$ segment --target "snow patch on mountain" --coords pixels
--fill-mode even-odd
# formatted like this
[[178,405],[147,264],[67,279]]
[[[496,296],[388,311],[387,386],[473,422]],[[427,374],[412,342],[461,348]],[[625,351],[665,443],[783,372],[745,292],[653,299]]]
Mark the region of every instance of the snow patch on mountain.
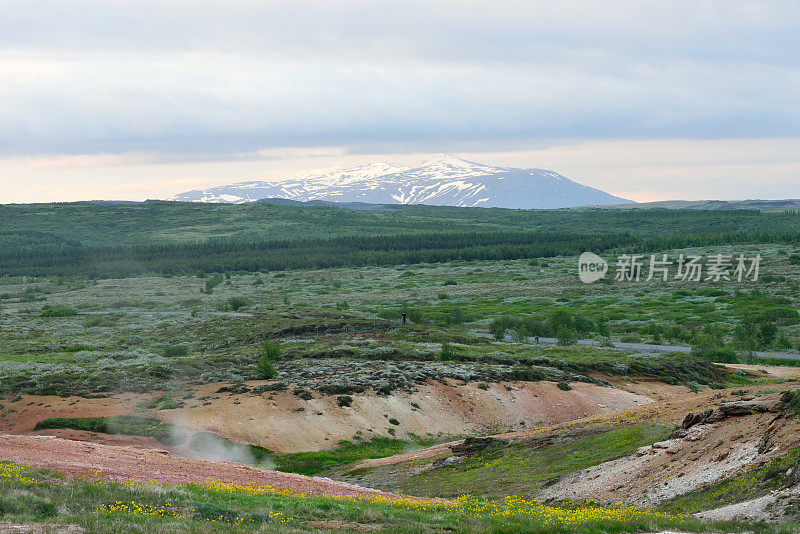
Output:
[[603,205],[624,203],[629,201],[575,182],[553,171],[538,169],[521,169],[491,166],[468,161],[449,155],[440,155],[424,161],[418,168],[389,163],[374,163],[350,168],[323,171],[276,182],[252,181],[183,193],[175,196],[171,200],[201,202],[244,203],[266,198],[282,198],[299,201],[325,200],[339,202],[359,202],[379,204],[423,204],[471,207],[478,206],[532,209],[541,209],[593,205]]

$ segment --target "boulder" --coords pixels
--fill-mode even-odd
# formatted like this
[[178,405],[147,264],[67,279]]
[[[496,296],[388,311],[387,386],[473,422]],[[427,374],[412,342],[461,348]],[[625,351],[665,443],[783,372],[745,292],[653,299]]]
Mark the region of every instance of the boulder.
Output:
[[719,410],[723,412],[725,416],[733,416],[748,415],[756,413],[776,412],[780,410],[776,402],[772,402],[749,400],[740,400],[738,401],[724,402],[720,404]]
[[711,407],[703,412],[695,414],[690,412],[685,418],[681,426],[682,429],[687,430],[693,426],[697,424],[703,423],[707,418],[713,414],[714,411]]
[[495,437],[468,437],[462,442],[449,446],[455,457],[470,456],[476,452],[492,448],[505,447],[509,445],[509,440]]

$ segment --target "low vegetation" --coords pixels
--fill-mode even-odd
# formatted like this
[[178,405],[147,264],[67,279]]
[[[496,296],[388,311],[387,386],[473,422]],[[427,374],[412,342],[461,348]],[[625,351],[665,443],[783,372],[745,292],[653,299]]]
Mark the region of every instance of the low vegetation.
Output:
[[660,440],[668,435],[670,428],[654,424],[641,424],[616,428],[601,428],[556,433],[533,438],[528,441],[479,451],[456,462],[418,471],[414,461],[407,465],[393,465],[389,468],[356,469],[352,474],[355,479],[372,482],[380,479],[392,481],[380,488],[403,491],[409,494],[450,498],[460,496],[468,488],[469,493],[498,499],[510,495],[528,495],[567,474],[630,454],[640,447]]
[[333,468],[343,467],[363,459],[386,457],[430,445],[429,441],[408,442],[400,439],[384,438],[375,438],[369,441],[357,443],[346,441],[340,442],[334,449],[312,452],[282,454],[275,457],[275,465],[278,470],[298,473],[306,475],[315,475]]
[[39,421],[35,426],[34,430],[49,429],[69,429],[110,434],[141,436],[153,437],[164,444],[171,445],[179,445],[186,441],[188,436],[185,430],[176,425],[153,418],[123,415],[124,416],[69,418],[50,418]]
[[[293,532],[314,530],[322,524],[368,525],[370,530],[399,533],[417,533],[433,531],[482,532],[529,532],[542,534],[573,533],[593,534],[671,529],[692,532],[704,531],[709,527],[694,519],[629,506],[601,507],[587,503],[559,507],[543,505],[520,498],[497,500],[465,498],[450,502],[434,503],[402,499],[392,502],[382,498],[362,499],[321,495],[303,496],[269,487],[242,486],[211,481],[201,485],[161,486],[151,483],[113,482],[89,480],[65,481],[59,474],[0,461],[0,514],[5,521],[77,525],[93,532],[145,531],[155,533],[182,531],[199,532]],[[718,529],[728,532],[782,532],[779,528],[721,523]]]

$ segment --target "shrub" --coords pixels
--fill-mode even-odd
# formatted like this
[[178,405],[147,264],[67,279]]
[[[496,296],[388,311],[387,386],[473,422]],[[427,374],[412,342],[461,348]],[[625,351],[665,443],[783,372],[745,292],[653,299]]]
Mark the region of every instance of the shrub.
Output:
[[364,390],[363,387],[347,382],[333,382],[318,386],[316,389],[322,393],[334,395],[340,395],[355,392],[360,392]]
[[273,361],[277,361],[280,357],[280,345],[273,342],[265,341],[261,343],[260,350],[260,355],[263,360]]
[[186,405],[183,401],[173,399],[170,397],[162,397],[162,403],[158,410],[166,410],[182,408]]
[[552,335],[552,331],[548,322],[530,315],[520,317],[503,316],[492,321],[489,328],[491,334],[498,340],[504,340],[505,332],[511,331],[522,337],[530,337],[534,336],[545,337]]
[[783,320],[784,323],[789,324],[796,323],[800,318],[800,314],[794,306],[787,305],[782,306],[774,306],[763,310],[762,315],[764,321],[772,321]]
[[395,418],[390,418],[389,417],[388,422],[393,425],[397,426],[401,423]]
[[778,337],[774,344],[776,348],[785,350],[786,349],[793,349],[794,347],[791,341],[786,333],[781,333]]
[[794,413],[800,413],[800,391],[792,391],[783,393],[781,401],[787,411]]
[[598,319],[595,325],[595,330],[600,336],[604,336],[606,337],[610,336],[610,330],[606,319]]
[[699,383],[695,381],[688,381],[687,383],[687,387],[689,387],[692,392],[697,393],[701,392],[703,390],[703,386]]
[[249,305],[249,301],[247,298],[240,296],[235,296],[227,299],[226,303],[228,308],[234,311],[236,311],[243,307]]
[[557,341],[558,345],[574,345],[577,341],[577,336],[575,331],[571,328],[561,327],[557,332]]
[[293,392],[293,394],[299,397],[304,400],[310,400],[314,397],[310,391],[300,388],[296,388]]
[[189,351],[187,346],[183,345],[165,345],[162,349],[162,355],[166,357],[176,357],[183,356],[187,355]]
[[337,400],[338,406],[343,407],[347,407],[351,406],[353,400],[351,396],[345,395],[341,395],[337,397]]
[[206,294],[213,294],[213,288],[223,282],[222,276],[217,273],[212,276],[211,278],[207,279],[205,283],[205,287],[203,292]]
[[519,320],[519,324],[516,330],[524,335],[529,336],[550,337],[552,334],[552,330],[547,322],[533,316],[524,316]]
[[490,323],[489,330],[493,337],[499,341],[504,341],[506,331],[514,329],[518,324],[518,322],[514,317],[504,316],[495,319]]
[[33,430],[48,429],[61,429],[68,428],[91,432],[110,433],[108,429],[108,419],[103,417],[88,417],[86,418],[50,418],[39,421],[35,426]]
[[89,351],[93,350],[93,347],[87,345],[79,344],[71,344],[67,345],[62,349],[64,352],[75,353],[83,351]]
[[468,319],[462,308],[458,307],[451,307],[446,310],[444,316],[443,320],[443,324],[447,326],[454,325],[460,325],[468,321]]
[[692,354],[704,357],[724,346],[724,333],[719,325],[711,324],[707,324],[701,332],[696,333],[691,340]]
[[50,308],[42,310],[40,314],[41,317],[64,317],[77,315],[77,311],[75,309],[68,307],[62,307],[58,308]]
[[713,362],[724,363],[742,363],[736,352],[730,349],[721,348],[719,349],[707,351],[702,354],[703,357]]
[[570,385],[566,382],[565,382],[561,381],[563,382],[558,382],[557,385],[558,388],[564,391],[569,391],[572,389]]
[[272,362],[269,358],[262,356],[261,360],[258,362],[256,370],[259,378],[263,380],[268,380],[273,378],[276,376],[277,372]]
[[778,334],[778,329],[774,322],[764,321],[759,324],[758,330],[756,335],[762,347],[767,347],[772,344]]
[[456,356],[454,351],[452,347],[449,343],[443,343],[442,348],[440,355],[440,359],[443,361],[449,361],[454,360]]
[[552,330],[556,332],[563,329],[572,327],[572,317],[570,313],[565,310],[557,310],[550,316],[550,325]]
[[420,310],[415,308],[407,309],[407,317],[412,323],[416,324],[420,324],[424,322],[424,313]]

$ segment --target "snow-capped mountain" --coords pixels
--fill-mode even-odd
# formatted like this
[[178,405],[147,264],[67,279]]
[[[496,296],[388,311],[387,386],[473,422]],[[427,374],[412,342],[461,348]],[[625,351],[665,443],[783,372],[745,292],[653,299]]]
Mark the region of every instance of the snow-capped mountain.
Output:
[[467,161],[448,155],[441,155],[423,162],[418,168],[388,163],[375,163],[347,169],[341,169],[274,182],[252,181],[182,193],[170,199],[178,201],[244,203],[267,198],[282,198],[300,201],[360,202],[374,204],[419,204],[534,209],[616,204],[631,202],[596,189],[579,184],[553,171],[538,169],[524,169],[491,166]]

